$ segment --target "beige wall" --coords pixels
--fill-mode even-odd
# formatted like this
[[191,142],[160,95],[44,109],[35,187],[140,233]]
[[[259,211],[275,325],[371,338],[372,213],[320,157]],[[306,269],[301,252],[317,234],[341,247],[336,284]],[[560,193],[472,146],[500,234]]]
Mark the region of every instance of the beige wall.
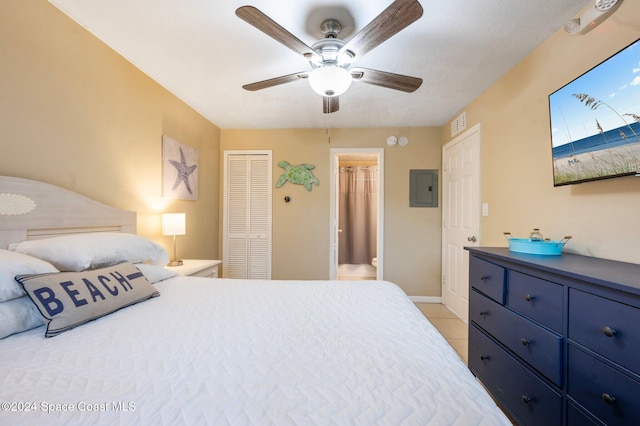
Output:
[[[531,228],[540,227],[544,235],[556,239],[568,234],[574,236],[565,249],[587,255],[640,263],[640,177],[626,177],[553,188],[548,105],[548,95],[619,50],[640,37],[640,1],[626,1],[611,18],[586,35],[569,35],[560,30],[466,108],[468,128],[481,122],[482,130],[482,201],[489,204],[490,214],[482,220],[482,245],[506,246],[503,231],[510,231],[516,236],[527,237]],[[443,128],[444,143],[450,139],[449,124]]]
[[[287,183],[282,188],[273,188],[273,252],[272,273],[273,279],[329,279],[330,201],[330,148],[384,148],[385,178],[385,190],[384,278],[396,283],[411,296],[440,296],[440,268],[441,208],[409,208],[409,169],[440,169],[441,155],[440,128],[380,128],[376,129],[332,129],[330,144],[325,129],[251,130],[222,130],[221,151],[263,149],[273,150],[273,178],[274,184],[283,171],[276,163],[285,160],[292,164],[309,163],[317,167],[312,171],[321,183],[309,193],[303,186]],[[411,140],[406,147],[387,147],[386,140],[389,135],[406,136]],[[291,197],[291,203],[283,202],[286,195]]]
[[[194,111],[44,0],[0,1],[0,174],[40,180],[67,188],[113,206],[138,212],[138,232],[171,248],[171,238],[161,236],[160,212],[187,212],[187,237],[178,237],[179,252],[183,257],[218,258],[219,129]],[[163,133],[199,150],[199,200],[195,202],[166,200],[161,197],[161,138]]]

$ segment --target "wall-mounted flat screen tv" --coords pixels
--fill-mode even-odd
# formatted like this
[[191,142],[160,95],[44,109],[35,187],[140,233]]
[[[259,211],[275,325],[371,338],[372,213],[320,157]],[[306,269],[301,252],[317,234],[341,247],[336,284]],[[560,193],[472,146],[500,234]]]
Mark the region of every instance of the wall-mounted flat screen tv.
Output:
[[549,102],[554,180],[554,186],[580,183],[589,181],[636,174],[640,173],[640,38],[631,44],[561,88],[549,95]]

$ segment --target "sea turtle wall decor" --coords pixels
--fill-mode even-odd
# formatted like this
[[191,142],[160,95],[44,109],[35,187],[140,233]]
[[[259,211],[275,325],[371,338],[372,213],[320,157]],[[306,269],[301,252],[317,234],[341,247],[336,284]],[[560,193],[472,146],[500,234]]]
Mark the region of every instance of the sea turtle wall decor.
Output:
[[285,170],[285,171],[279,178],[275,185],[276,188],[282,187],[287,181],[293,183],[293,184],[304,185],[308,191],[312,191],[312,184],[319,185],[319,180],[314,176],[310,170],[314,169],[315,165],[303,164],[292,166],[288,161],[281,161],[277,165]]

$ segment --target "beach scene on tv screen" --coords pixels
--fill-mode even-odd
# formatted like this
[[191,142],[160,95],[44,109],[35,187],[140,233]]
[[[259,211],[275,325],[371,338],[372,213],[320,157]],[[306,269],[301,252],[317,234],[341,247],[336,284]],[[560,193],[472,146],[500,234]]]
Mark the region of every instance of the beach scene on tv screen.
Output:
[[554,178],[554,185],[561,185],[616,176],[634,174],[640,172],[640,39],[560,89],[550,95],[549,100]]

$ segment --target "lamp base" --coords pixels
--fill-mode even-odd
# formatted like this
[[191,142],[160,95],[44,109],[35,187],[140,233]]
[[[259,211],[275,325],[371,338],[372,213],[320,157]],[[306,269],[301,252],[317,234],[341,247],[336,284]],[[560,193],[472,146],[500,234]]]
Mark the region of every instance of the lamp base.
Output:
[[179,266],[183,265],[183,261],[181,260],[176,260],[168,263],[168,266],[172,266],[171,267],[175,266]]

